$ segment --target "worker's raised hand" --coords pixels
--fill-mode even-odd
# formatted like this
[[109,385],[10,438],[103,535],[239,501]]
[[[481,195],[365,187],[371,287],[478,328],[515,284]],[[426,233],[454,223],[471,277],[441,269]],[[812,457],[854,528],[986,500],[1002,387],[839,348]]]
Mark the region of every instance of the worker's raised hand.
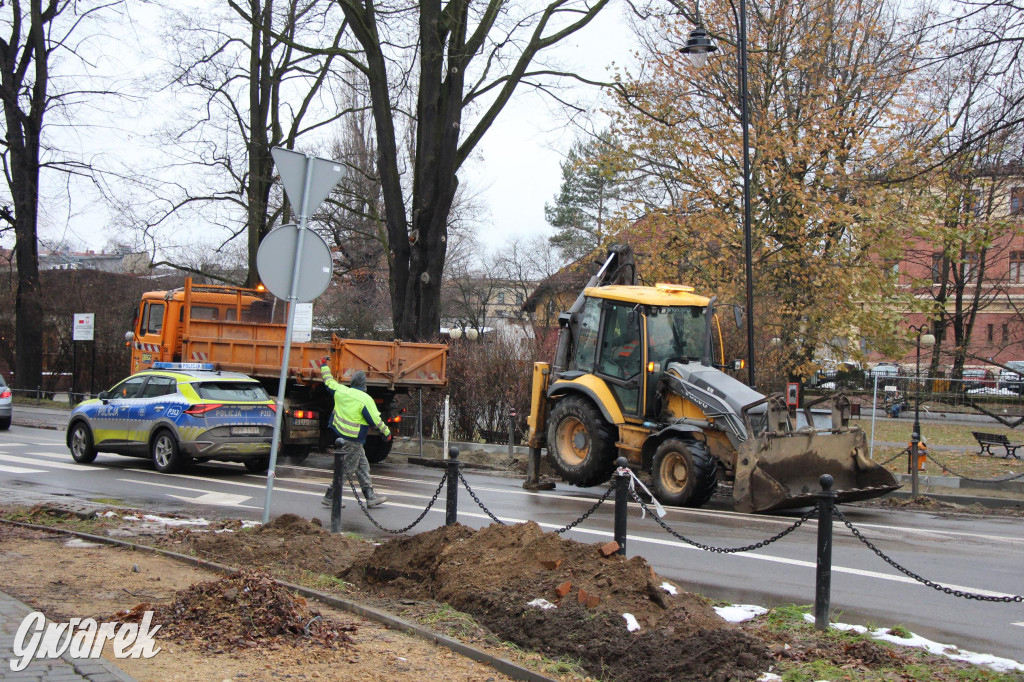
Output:
[[325,356],[320,359],[319,363],[318,363],[320,367],[328,366],[330,363],[330,358],[327,356]]

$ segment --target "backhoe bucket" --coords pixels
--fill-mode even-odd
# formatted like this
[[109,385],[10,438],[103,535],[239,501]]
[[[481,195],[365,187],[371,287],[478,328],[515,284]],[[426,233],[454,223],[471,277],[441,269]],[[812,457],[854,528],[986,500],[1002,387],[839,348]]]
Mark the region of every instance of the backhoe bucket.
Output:
[[807,506],[814,503],[816,493],[821,491],[819,477],[828,473],[834,480],[833,490],[837,493],[837,502],[849,502],[879,497],[901,487],[892,474],[867,457],[867,442],[863,430],[842,428],[830,430],[804,430],[788,433],[771,433],[747,440],[739,449],[734,488],[734,506],[740,512],[757,512]]

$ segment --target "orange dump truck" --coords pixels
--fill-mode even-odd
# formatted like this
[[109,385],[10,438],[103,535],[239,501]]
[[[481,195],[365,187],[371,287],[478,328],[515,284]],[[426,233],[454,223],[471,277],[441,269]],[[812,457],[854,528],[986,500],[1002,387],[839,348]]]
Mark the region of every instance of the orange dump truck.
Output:
[[[125,336],[131,344],[131,372],[142,370],[157,362],[190,362],[211,363],[218,369],[243,373],[258,379],[273,397],[278,393],[286,328],[287,304],[265,291],[220,285],[198,285],[187,279],[184,288],[145,293],[139,304],[133,330]],[[327,428],[334,399],[321,380],[318,361],[329,356],[333,375],[344,384],[359,369],[367,374],[367,389],[390,424],[400,419],[391,413],[394,397],[411,389],[438,388],[446,385],[447,346],[443,344],[388,342],[334,338],[329,342],[293,343],[290,350],[285,394],[286,406],[281,435],[281,455],[303,458],[315,447],[324,447],[333,441]],[[373,463],[385,459],[391,446],[372,428],[366,444],[367,458]]]

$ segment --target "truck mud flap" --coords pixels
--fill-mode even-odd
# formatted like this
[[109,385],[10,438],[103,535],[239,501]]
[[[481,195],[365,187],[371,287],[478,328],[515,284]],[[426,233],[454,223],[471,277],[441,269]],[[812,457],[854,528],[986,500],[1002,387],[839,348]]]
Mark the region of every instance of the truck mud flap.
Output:
[[738,453],[734,491],[734,506],[740,512],[758,512],[807,506],[814,503],[816,493],[820,491],[819,477],[824,474],[832,475],[838,502],[850,502],[880,497],[901,487],[892,474],[867,457],[866,439],[862,430],[843,430],[835,431],[806,431],[758,437],[745,442]]

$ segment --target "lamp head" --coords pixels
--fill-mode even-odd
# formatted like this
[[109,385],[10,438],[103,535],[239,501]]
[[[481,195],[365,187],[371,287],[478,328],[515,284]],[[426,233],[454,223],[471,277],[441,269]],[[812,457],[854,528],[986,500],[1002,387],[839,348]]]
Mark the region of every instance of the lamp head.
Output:
[[922,348],[930,348],[934,346],[936,342],[935,336],[929,332],[921,335],[919,339],[919,343]]
[[467,340],[471,341],[475,341],[479,336],[479,332],[474,326],[466,330],[466,336]]
[[449,329],[449,337],[453,340],[457,340],[461,338],[462,332],[461,328],[455,327]]
[[687,56],[695,68],[700,68],[707,62],[708,54],[716,50],[717,47],[702,26],[697,25],[691,32],[684,46],[679,51]]

